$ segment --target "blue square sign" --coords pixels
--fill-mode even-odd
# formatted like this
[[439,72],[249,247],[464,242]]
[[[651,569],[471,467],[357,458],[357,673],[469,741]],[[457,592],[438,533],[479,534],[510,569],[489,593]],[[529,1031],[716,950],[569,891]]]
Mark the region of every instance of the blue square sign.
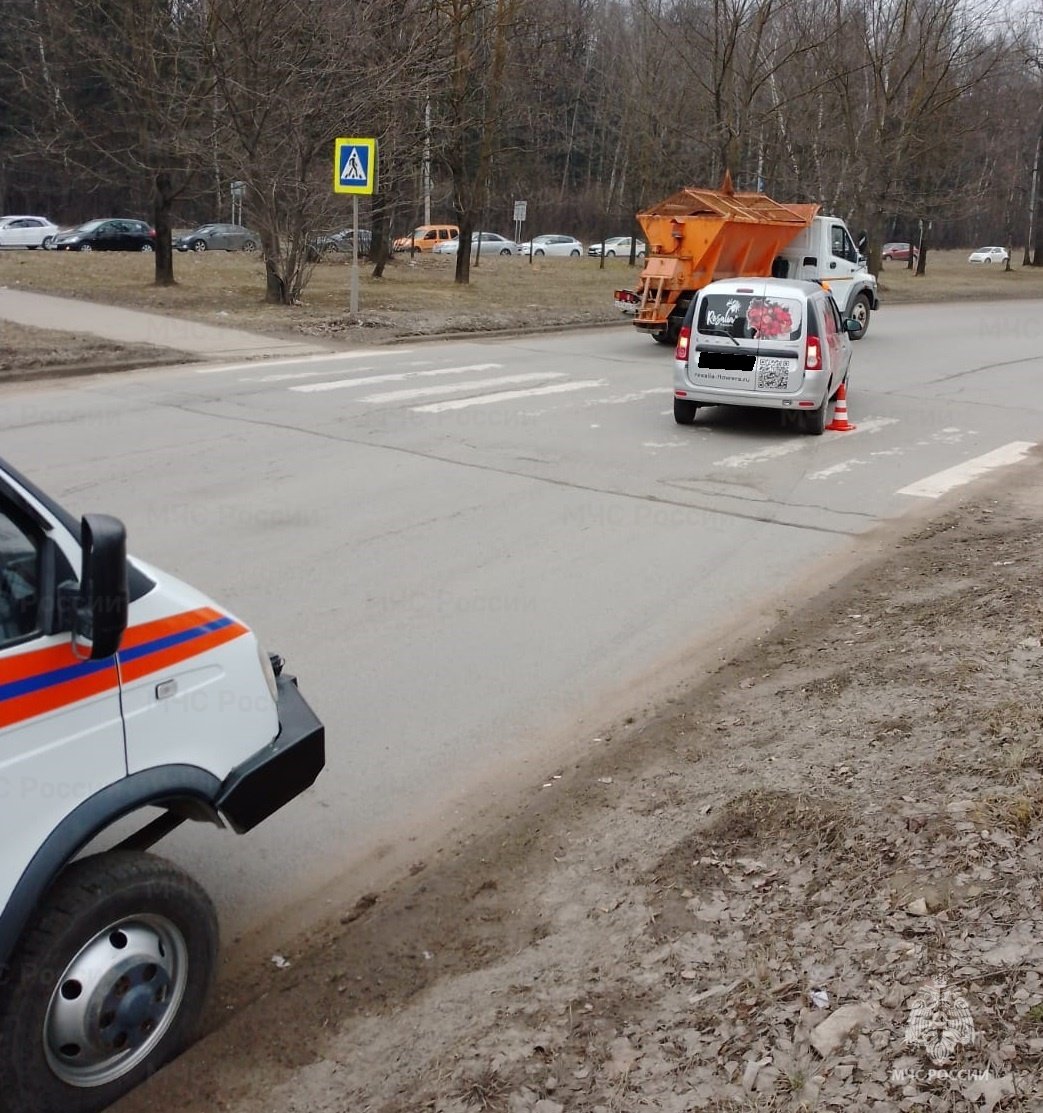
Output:
[[372,194],[375,188],[376,174],[376,138],[337,138],[335,142],[334,163],[334,190],[338,193],[361,194]]

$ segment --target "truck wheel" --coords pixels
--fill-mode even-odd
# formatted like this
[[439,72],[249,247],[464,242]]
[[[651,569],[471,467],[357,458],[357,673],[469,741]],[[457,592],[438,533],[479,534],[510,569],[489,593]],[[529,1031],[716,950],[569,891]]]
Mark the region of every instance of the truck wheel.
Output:
[[698,408],[698,404],[690,400],[682,399],[675,397],[673,401],[673,412],[675,422],[680,425],[693,425]]
[[860,293],[853,301],[850,311],[850,316],[859,322],[859,329],[849,335],[854,341],[863,338],[868,328],[871,308],[869,298],[864,293]]
[[171,863],[144,853],[114,852],[76,861],[60,874],[22,938],[0,992],[0,1109],[7,1113],[97,1113],[138,1084],[189,1043],[211,988],[217,955],[218,933],[216,914],[208,897],[194,881]]

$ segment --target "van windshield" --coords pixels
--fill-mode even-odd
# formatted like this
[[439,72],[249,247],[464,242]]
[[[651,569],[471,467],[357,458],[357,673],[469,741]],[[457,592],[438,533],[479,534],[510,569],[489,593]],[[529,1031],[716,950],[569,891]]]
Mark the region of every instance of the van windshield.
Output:
[[801,336],[803,321],[802,302],[789,298],[776,298],[730,293],[706,295],[701,301],[697,328],[699,333],[706,335],[726,336],[735,339],[759,339],[796,340]]

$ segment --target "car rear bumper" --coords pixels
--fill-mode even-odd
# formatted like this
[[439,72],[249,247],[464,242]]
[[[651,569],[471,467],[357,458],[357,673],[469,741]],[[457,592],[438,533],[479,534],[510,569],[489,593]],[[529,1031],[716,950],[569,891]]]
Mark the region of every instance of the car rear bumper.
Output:
[[736,389],[730,390],[689,383],[684,370],[675,374],[674,388],[675,397],[686,399],[701,405],[718,405],[798,411],[818,409],[826,400],[828,381],[825,372],[805,372],[802,386],[799,391],[787,393]]

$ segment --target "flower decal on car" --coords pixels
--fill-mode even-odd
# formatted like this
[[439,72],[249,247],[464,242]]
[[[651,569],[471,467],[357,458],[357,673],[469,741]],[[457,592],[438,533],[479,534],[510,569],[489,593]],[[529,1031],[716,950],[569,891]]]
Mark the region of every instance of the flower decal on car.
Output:
[[790,310],[780,303],[769,299],[757,299],[750,302],[747,312],[748,325],[758,338],[772,339],[790,335],[794,329],[793,318]]

